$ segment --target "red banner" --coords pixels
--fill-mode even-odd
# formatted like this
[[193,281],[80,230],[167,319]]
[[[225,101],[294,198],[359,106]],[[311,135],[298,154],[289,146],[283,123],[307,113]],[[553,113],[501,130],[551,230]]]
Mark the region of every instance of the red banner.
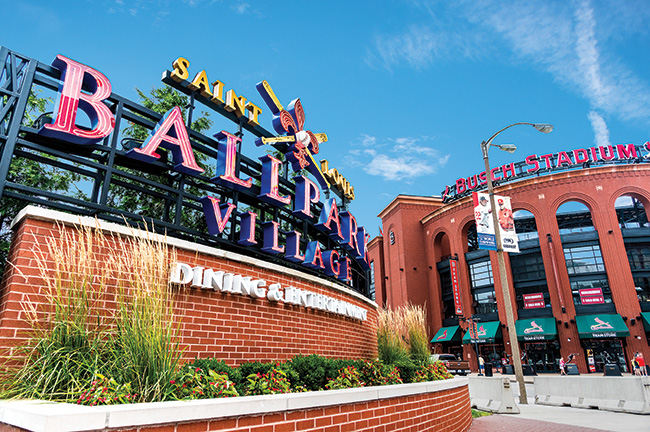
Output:
[[604,304],[604,297],[601,288],[592,288],[590,289],[583,289],[579,290],[579,293],[582,305],[600,304]]
[[544,308],[545,306],[544,297],[544,293],[536,293],[532,294],[523,294],[524,306],[525,309],[536,308]]
[[452,285],[454,301],[455,309],[455,315],[461,315],[463,314],[460,294],[460,290],[458,281],[457,262],[454,260],[450,260],[450,269]]

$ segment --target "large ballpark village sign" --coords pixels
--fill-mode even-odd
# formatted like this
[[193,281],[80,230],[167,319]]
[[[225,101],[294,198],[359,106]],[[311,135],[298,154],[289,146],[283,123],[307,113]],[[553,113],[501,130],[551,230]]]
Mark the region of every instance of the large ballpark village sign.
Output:
[[[646,142],[642,145],[622,144],[584,148],[542,155],[534,154],[527,156],[524,161],[506,164],[492,168],[491,173],[492,180],[498,184],[516,180],[526,177],[570,169],[581,169],[599,165],[612,164],[646,163],[650,162],[650,142]],[[487,183],[487,176],[485,171],[469,177],[457,179],[454,185],[448,186],[442,194],[443,202],[451,202],[464,197],[483,188]]]
[[[175,107],[154,121],[127,113],[127,109],[155,117],[155,113],[113,94],[110,81],[99,71],[61,55],[57,56],[51,67],[0,47],[4,65],[0,82],[0,90],[11,88],[11,96],[0,113],[0,139],[5,141],[0,169],[0,181],[7,178],[7,151],[47,163],[48,159],[32,157],[31,153],[19,150],[21,145],[78,163],[83,159],[68,155],[75,151],[87,157],[89,152],[106,151],[108,155],[100,160],[110,159],[132,169],[167,175],[168,180],[182,186],[192,185],[207,193],[192,200],[189,192],[176,190],[124,172],[115,167],[87,163],[97,171],[91,200],[82,204],[91,208],[90,214],[112,213],[122,215],[126,213],[104,206],[115,177],[122,175],[127,179],[116,184],[143,193],[151,193],[149,189],[132,185],[139,181],[179,196],[174,203],[163,194],[151,195],[177,206],[172,210],[166,210],[165,216],[177,224],[162,222],[163,227],[183,233],[200,234],[179,225],[182,206],[202,211],[210,240],[225,240],[237,250],[253,250],[256,257],[261,252],[271,260],[281,260],[346,283],[365,294],[368,265],[366,253],[367,234],[346,207],[354,197],[354,190],[345,178],[325,160],[317,163],[314,157],[328,137],[323,133],[314,133],[305,129],[305,113],[299,98],[284,108],[266,80],[257,84],[257,90],[273,115],[272,123],[277,135],[265,130],[259,123],[263,110],[233,90],[226,91],[221,81],[209,82],[205,69],[189,79],[189,61],[181,57],[173,62],[173,70],[163,73],[163,81],[190,96],[190,110],[196,100],[239,125],[235,132],[221,131],[212,140],[190,129],[191,117],[184,121],[181,107]],[[31,89],[31,81],[52,88],[55,81],[58,86],[57,99],[52,120],[34,128],[19,126],[26,139],[15,139],[16,150],[10,147],[12,134],[18,137],[15,118],[7,119],[7,113],[13,108],[22,119],[26,101],[25,92]],[[283,301],[332,311],[361,319],[364,313],[333,299],[285,287]],[[203,274],[222,279],[201,279],[201,283],[223,291],[245,292],[256,298],[265,285],[241,276],[206,270]],[[124,120],[150,128],[150,133],[144,141],[123,151],[116,149],[119,130],[115,123]],[[244,129],[254,134],[256,146],[270,145],[284,154],[286,163],[268,153],[259,158],[261,165],[241,154]],[[36,199],[30,189],[8,181],[3,194],[57,207],[45,198],[55,194],[44,193]],[[80,111],[86,114],[92,126],[84,127],[76,123]],[[268,299],[277,301],[278,286],[270,285],[267,294]],[[197,160],[204,164],[214,163],[214,176],[208,176]],[[186,264],[179,265],[177,280],[185,280]],[[331,190],[341,199],[341,204],[328,196]],[[287,180],[289,165],[295,174],[292,181]],[[68,197],[59,197],[78,206],[83,205]],[[212,158],[196,158],[197,150]],[[59,162],[58,168],[77,169]],[[316,181],[302,175],[306,170]],[[101,147],[101,143],[110,143],[111,148]],[[321,204],[321,190],[326,196]]]

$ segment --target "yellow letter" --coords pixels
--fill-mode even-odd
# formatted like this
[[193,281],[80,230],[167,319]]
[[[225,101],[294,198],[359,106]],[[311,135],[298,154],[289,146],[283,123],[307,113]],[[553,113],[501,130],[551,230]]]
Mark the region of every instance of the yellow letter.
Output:
[[192,82],[188,86],[188,88],[194,91],[200,90],[200,94],[207,98],[211,98],[213,96],[210,90],[209,82],[205,70],[200,71],[202,72],[197,73]]
[[258,117],[262,112],[262,110],[251,102],[246,103],[246,108],[249,112],[248,117],[248,123],[252,125],[259,125],[258,118]]
[[224,84],[217,80],[211,84],[214,86],[213,91],[214,95],[211,100],[219,105],[223,105],[225,103],[223,99],[223,96]]
[[177,58],[172,64],[174,69],[171,74],[172,79],[178,82],[185,80],[189,77],[188,66],[189,68],[190,63],[188,60],[182,57]]
[[245,117],[245,111],[246,99],[242,96],[237,96],[232,89],[227,92],[226,96],[225,109],[231,112],[235,112],[237,117]]
[[327,175],[328,169],[328,161],[324,159],[320,161],[321,167],[321,172],[322,172],[326,175]]

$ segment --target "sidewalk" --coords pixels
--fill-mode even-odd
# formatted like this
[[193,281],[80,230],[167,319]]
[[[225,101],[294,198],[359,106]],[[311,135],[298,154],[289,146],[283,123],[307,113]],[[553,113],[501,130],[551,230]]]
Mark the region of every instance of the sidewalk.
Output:
[[[525,431],[530,432],[600,432],[604,431],[623,432],[650,432],[650,416],[612,412],[608,411],[586,409],[566,407],[558,407],[535,404],[534,396],[530,396],[530,391],[527,405],[518,404],[520,414],[491,415],[474,419],[469,432]],[[533,376],[523,376],[527,384],[533,384]],[[516,383],[513,375],[503,375],[503,377],[510,377],[512,382]],[[513,390],[518,394],[517,386],[513,383]],[[501,377],[501,374],[495,374],[496,377]],[[515,401],[519,397],[515,395]]]

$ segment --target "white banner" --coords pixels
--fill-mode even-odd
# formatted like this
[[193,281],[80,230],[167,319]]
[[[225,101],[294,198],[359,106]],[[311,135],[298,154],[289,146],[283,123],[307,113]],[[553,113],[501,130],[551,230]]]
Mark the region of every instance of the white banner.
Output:
[[[489,201],[489,197],[487,193],[477,192],[473,192],[474,209],[474,213],[480,249],[496,250],[495,230],[494,232],[492,210]],[[519,252],[518,242],[518,238],[515,231],[514,220],[510,199],[509,197],[494,195],[497,211],[498,224],[502,241],[501,249],[505,252]]]

